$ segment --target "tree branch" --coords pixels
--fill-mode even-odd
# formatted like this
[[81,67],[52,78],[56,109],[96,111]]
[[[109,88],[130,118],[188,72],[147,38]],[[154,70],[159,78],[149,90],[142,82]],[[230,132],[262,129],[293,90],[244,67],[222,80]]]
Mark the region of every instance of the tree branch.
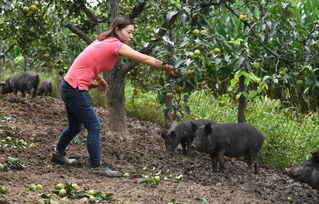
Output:
[[87,8],[85,4],[87,2],[84,0],[75,0],[74,4],[75,3],[78,3],[81,10],[83,10],[87,17],[93,21],[99,23],[103,22],[107,22],[108,20],[108,18],[106,17],[98,17]]
[[149,0],[144,0],[142,1],[132,9],[131,14],[129,15],[130,19],[134,20],[132,19],[134,19],[141,14],[144,9],[144,7],[146,3],[146,1],[147,1]]
[[0,54],[0,60],[2,57],[3,59],[5,55],[14,47],[15,47],[16,44],[12,44],[5,52],[1,53]]
[[66,23],[65,26],[66,27],[74,33],[76,34],[83,40],[88,44],[92,43],[94,41],[92,40],[86,36],[86,34],[77,27],[74,25],[70,23]]

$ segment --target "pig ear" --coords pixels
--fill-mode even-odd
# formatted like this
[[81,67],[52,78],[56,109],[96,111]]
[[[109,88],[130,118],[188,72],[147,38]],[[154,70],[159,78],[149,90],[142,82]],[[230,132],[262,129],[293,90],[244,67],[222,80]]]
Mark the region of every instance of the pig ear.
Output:
[[211,124],[206,124],[204,127],[205,133],[210,134],[211,134],[212,130]]
[[165,139],[167,135],[164,131],[161,135],[162,138]]
[[170,137],[175,138],[176,136],[176,134],[173,130],[170,134]]
[[194,133],[198,128],[197,125],[192,122],[191,123],[191,128]]

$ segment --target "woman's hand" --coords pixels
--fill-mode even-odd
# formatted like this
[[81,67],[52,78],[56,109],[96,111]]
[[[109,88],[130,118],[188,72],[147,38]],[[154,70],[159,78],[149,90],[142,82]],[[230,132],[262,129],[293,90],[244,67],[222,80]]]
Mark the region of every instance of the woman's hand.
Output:
[[103,79],[99,81],[98,80],[98,84],[97,88],[99,92],[106,92],[106,91],[108,87],[108,85],[104,79]]
[[107,88],[108,88],[108,84],[107,83],[103,78],[102,76],[98,75],[96,79],[97,83],[97,88],[99,92],[106,92]]
[[163,68],[172,75],[176,77],[180,76],[179,75],[175,70],[173,66],[171,65],[166,64],[162,66],[164,67]]

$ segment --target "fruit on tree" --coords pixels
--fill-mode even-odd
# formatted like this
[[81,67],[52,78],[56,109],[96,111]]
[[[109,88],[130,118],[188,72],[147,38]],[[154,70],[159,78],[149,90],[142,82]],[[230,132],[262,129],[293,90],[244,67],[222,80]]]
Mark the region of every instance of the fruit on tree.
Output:
[[220,48],[216,47],[218,48],[214,48],[213,53],[216,55],[220,54],[221,52]]
[[304,83],[304,81],[302,80],[297,80],[296,83],[297,85],[302,86]]
[[33,4],[29,7],[29,10],[33,12],[33,11],[37,10],[37,6]]
[[201,53],[201,51],[197,49],[197,50],[194,51],[194,55],[200,55]]
[[260,64],[259,63],[255,61],[256,62],[251,63],[251,68],[254,69],[259,69],[260,68]]
[[166,96],[167,98],[172,99],[173,99],[174,96],[173,93],[167,93]]
[[201,33],[199,29],[194,29],[192,32],[193,35],[197,36]]
[[29,11],[29,7],[24,7],[23,10],[23,11],[26,15]]
[[194,56],[194,52],[189,52],[188,55],[190,58],[194,58],[195,54]]
[[204,29],[199,32],[203,35],[206,35],[208,33],[207,30]]
[[245,13],[242,13],[239,15],[239,19],[242,21],[248,21],[249,19]]
[[39,1],[34,1],[33,4],[38,7],[40,6],[40,5]]

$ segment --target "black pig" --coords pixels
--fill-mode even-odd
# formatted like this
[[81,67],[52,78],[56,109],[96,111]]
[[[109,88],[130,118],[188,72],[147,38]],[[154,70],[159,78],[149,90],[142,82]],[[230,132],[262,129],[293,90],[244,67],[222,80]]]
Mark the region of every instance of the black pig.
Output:
[[52,84],[50,80],[43,80],[39,85],[37,91],[37,95],[41,96],[45,95],[43,96],[51,96],[52,94]]
[[188,154],[190,151],[189,149],[193,141],[195,136],[195,132],[192,128],[191,123],[193,123],[199,126],[201,125],[210,124],[214,124],[216,123],[210,120],[206,120],[202,119],[203,120],[193,120],[181,121],[173,124],[167,132],[168,133],[162,133],[161,135],[164,140],[166,151],[170,152],[172,154],[177,146],[180,144],[182,145],[184,155]]
[[39,75],[32,71],[26,71],[13,76],[9,78],[5,81],[0,83],[0,93],[3,94],[9,93],[13,92],[16,96],[18,91],[20,91],[21,92],[23,97],[25,97],[25,92],[29,93],[32,97],[36,97],[37,88],[39,84]]
[[237,157],[235,158],[244,157],[248,162],[249,166],[254,165],[255,173],[258,173],[258,167],[256,159],[257,154],[263,145],[264,137],[256,128],[250,125],[242,123],[226,124],[217,124],[213,125],[209,124],[202,126],[198,127],[196,124],[192,123],[192,127],[195,132],[196,138],[195,136],[194,145],[196,150],[210,154],[212,161],[212,166],[215,171],[219,162],[220,168],[222,171],[225,169],[224,162],[224,156],[231,157]]
[[302,182],[307,183],[312,187],[319,190],[319,152],[315,152],[313,153],[312,154],[312,158],[308,160],[307,160],[300,164],[291,168],[290,169],[288,173],[290,177]]

